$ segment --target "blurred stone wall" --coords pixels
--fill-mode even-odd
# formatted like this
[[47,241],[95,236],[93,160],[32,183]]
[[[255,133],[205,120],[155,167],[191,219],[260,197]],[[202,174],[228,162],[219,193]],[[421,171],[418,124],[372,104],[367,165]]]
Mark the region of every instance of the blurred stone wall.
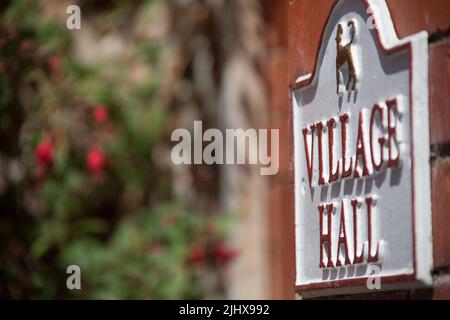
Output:
[[[174,13],[174,32],[178,37],[180,51],[184,53],[185,61],[179,64],[185,66],[179,85],[196,97],[187,104],[196,109],[189,119],[184,120],[180,127],[192,127],[192,121],[201,119],[211,127],[223,129],[228,128],[267,128],[267,97],[262,76],[262,65],[265,55],[263,6],[258,0],[238,1],[186,1],[173,1]],[[267,213],[267,178],[259,176],[259,168],[250,166],[232,166],[228,165],[217,168],[218,194],[218,203],[221,210],[233,213],[234,219],[230,240],[231,245],[237,249],[239,254],[225,276],[228,284],[226,290],[228,298],[241,299],[257,299],[270,297]],[[179,170],[191,171],[191,167]]]

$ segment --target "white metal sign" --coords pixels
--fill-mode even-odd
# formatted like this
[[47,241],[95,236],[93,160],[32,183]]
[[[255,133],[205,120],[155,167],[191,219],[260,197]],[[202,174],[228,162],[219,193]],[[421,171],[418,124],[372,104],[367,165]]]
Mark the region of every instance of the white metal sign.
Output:
[[[430,284],[432,261],[428,111],[428,53],[427,32],[422,32],[401,40],[397,37],[385,0],[341,0],[336,2],[324,30],[314,74],[300,77],[292,89],[294,128],[295,204],[296,224],[296,286],[305,295],[326,295],[378,289],[391,289]],[[371,285],[371,279],[380,280],[379,285]]]

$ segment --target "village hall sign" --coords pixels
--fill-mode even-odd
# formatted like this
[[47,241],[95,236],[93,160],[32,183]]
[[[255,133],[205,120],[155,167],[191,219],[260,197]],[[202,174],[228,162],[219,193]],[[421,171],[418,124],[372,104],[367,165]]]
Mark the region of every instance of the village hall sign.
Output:
[[327,295],[376,290],[388,290],[431,285],[432,252],[430,187],[428,102],[428,55],[427,32],[422,32],[403,39],[398,38],[385,0],[338,0],[332,10],[324,29],[313,74],[301,76],[291,88],[293,107],[296,237],[296,288],[304,295]]

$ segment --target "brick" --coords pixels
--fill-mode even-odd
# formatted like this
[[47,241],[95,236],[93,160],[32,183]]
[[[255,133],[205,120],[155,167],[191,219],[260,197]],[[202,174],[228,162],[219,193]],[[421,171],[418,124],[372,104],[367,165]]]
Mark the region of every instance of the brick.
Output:
[[[320,35],[335,1],[336,0],[322,0],[319,5],[311,5],[309,1],[293,0],[289,2],[288,22],[289,64],[289,79],[292,84],[299,75],[304,74],[311,73],[313,70],[319,46]],[[389,0],[387,1],[397,34],[401,38],[403,38],[421,31],[426,31],[430,34],[449,29],[450,27],[450,2],[445,0]]]
[[434,44],[431,45],[429,49],[429,107],[430,125],[430,140],[431,144],[445,144],[450,142],[450,58],[450,38],[447,41]]
[[[320,44],[320,35],[324,27],[335,0],[321,0],[319,5],[313,2],[301,0],[290,0],[288,5],[287,46],[287,83],[292,84],[299,75],[312,73]],[[440,42],[431,43],[429,49],[429,92],[430,134],[431,144],[448,146],[450,142],[450,38],[441,37]],[[448,31],[450,27],[450,0],[387,0],[396,31],[400,39],[421,31],[427,31],[433,40],[443,31]],[[450,161],[441,159],[434,163],[432,171],[432,189],[434,264],[435,268],[448,271],[450,266]],[[358,295],[357,298],[392,299],[450,299],[450,284],[436,284],[436,289],[415,290],[371,295]],[[268,43],[270,47],[282,43],[283,35],[276,35],[268,33]],[[283,207],[283,203],[288,201],[288,197],[280,193],[276,210],[278,214]],[[283,110],[283,104],[281,100],[275,99],[273,105]],[[282,86],[273,85],[276,90],[282,90]],[[278,116],[284,117],[285,113],[276,111]],[[285,32],[286,28],[284,27],[278,31]],[[280,24],[279,15],[276,24]],[[283,236],[278,233],[279,239]]]
[[404,300],[408,299],[408,291],[395,291],[393,292],[369,293],[359,294],[340,296],[335,297],[331,297],[331,299],[342,300]]
[[291,130],[290,119],[289,84],[287,76],[288,63],[287,58],[287,1],[274,0],[266,3],[267,20],[266,37],[267,55],[263,65],[263,72],[267,87],[270,117],[268,128],[280,128],[280,170],[278,175],[270,178],[269,202],[270,247],[271,299],[294,299],[295,268],[294,253],[294,225],[293,186],[289,183],[290,150],[291,146],[290,137]]
[[433,295],[433,300],[450,300],[450,283],[446,282],[448,283],[444,283],[438,284],[434,290]]
[[444,268],[450,266],[450,209],[450,161],[435,164],[432,170],[432,192],[433,228],[433,244],[434,262],[435,268]]
[[269,53],[269,56],[265,64],[264,73],[266,84],[269,90],[268,99],[269,103],[269,107],[273,110],[281,110],[285,112],[287,111],[288,107],[286,104],[289,100],[288,99],[288,92],[286,72],[287,68],[286,54],[286,50],[282,48],[277,50]]
[[408,300],[428,300],[432,299],[434,292],[434,288],[428,288],[426,289],[421,289],[413,290],[409,293]]
[[288,41],[289,51],[288,55],[289,67],[288,75],[290,83],[294,83],[298,76],[304,74],[311,73],[313,70],[320,43],[320,36],[324,27],[335,0],[321,0],[319,5],[315,2],[300,0],[294,0],[289,2],[288,15]]
[[287,38],[288,34],[287,29],[288,25],[287,20],[288,1],[276,1],[267,1],[265,10],[268,12],[266,23],[267,23],[266,34],[266,48],[281,47],[287,48]]
[[446,0],[387,0],[387,3],[390,10],[397,34],[401,38],[424,30],[430,33],[434,33],[440,30],[447,30],[450,26],[450,2]]
[[290,145],[288,141],[291,128],[289,124],[290,114],[290,105],[288,91],[288,84],[286,75],[287,65],[286,57],[287,51],[282,47],[270,51],[267,60],[264,65],[264,75],[265,81],[268,91],[268,98],[270,118],[267,128],[279,129],[279,160],[280,162],[279,173],[273,178],[278,179],[287,179],[287,175],[289,174],[290,152]]
[[271,213],[269,219],[270,231],[270,256],[272,260],[271,267],[271,283],[272,290],[271,295],[271,299],[294,299],[295,270],[294,239],[293,191],[293,187],[288,184],[282,184],[278,182],[271,184],[269,204]]

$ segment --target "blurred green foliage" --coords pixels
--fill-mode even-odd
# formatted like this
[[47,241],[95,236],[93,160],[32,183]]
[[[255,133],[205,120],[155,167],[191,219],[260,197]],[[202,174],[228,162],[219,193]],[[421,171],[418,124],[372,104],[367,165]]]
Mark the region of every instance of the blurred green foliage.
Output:
[[[218,262],[214,249],[226,237],[227,215],[198,213],[192,205],[181,202],[173,193],[170,166],[161,166],[154,151],[167,141],[167,121],[169,114],[160,94],[162,57],[167,48],[163,40],[149,42],[136,40],[134,46],[147,76],[142,84],[129,82],[129,67],[126,61],[115,60],[88,66],[79,64],[70,54],[75,35],[67,30],[64,24],[45,15],[38,1],[14,0],[2,4],[0,25],[0,298],[68,298],[131,299],[203,298],[205,288],[200,282],[201,274],[208,270],[220,278],[221,264],[232,254],[223,254],[223,246]],[[101,26],[107,28],[116,23],[132,6],[127,1],[82,1],[83,15],[98,14],[99,9],[104,14]],[[79,265],[82,271],[82,291],[69,291],[66,287],[66,267],[72,264]],[[152,17],[153,6],[161,1],[135,1],[134,10],[145,13],[144,17]]]

